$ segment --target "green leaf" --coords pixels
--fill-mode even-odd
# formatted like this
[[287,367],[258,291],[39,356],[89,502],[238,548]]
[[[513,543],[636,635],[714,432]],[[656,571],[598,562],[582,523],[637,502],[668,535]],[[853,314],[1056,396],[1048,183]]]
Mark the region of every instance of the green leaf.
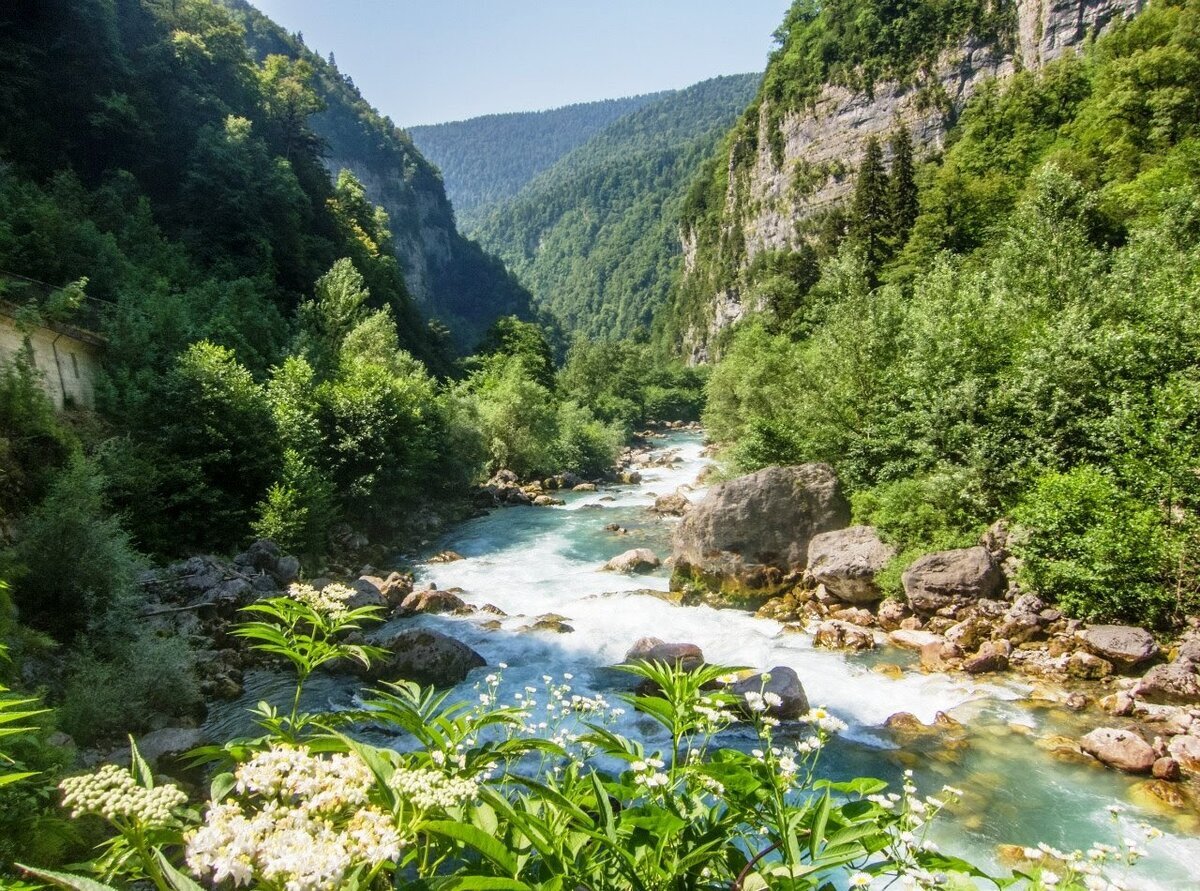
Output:
[[826,790],[816,814],[809,841],[810,856],[815,859],[821,846],[824,836],[832,805],[832,801],[829,790]]
[[132,771],[142,786],[147,789],[154,789],[153,771],[141,754],[132,735],[128,737],[131,748],[131,761]]
[[118,891],[110,886],[89,878],[60,872],[38,869],[17,863],[20,869],[29,874],[59,887],[74,889],[78,891]]
[[155,857],[162,872],[168,883],[174,891],[205,891],[200,885],[177,869],[160,850],[155,850]]
[[473,876],[457,876],[429,883],[430,887],[442,891],[532,891],[531,887],[527,884],[518,880],[499,877]]
[[429,832],[462,842],[477,851],[506,873],[515,874],[518,870],[516,862],[505,846],[489,835],[473,826],[453,821],[432,821],[422,824],[421,828]]

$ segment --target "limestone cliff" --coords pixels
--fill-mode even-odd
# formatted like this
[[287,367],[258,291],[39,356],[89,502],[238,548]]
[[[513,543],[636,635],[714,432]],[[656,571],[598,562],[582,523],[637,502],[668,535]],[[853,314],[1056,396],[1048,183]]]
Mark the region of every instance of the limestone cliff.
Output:
[[762,251],[795,249],[808,235],[822,213],[848,200],[868,138],[877,137],[886,145],[886,136],[898,126],[909,128],[918,153],[928,155],[941,149],[948,132],[974,91],[987,80],[1007,77],[1020,68],[1039,68],[1065,53],[1079,50],[1088,37],[1116,20],[1138,12],[1145,0],[1013,0],[1012,26],[997,39],[985,40],[971,34],[940,52],[934,64],[906,81],[877,82],[868,90],[827,83],[812,100],[796,110],[773,109],[769,99],[762,95],[718,158],[727,185],[717,233],[699,231],[713,221],[685,223],[681,234],[685,261],[683,285],[693,293],[692,305],[675,307],[684,354],[694,362],[708,361],[716,353],[715,339],[721,331],[760,307],[744,292],[742,274]]

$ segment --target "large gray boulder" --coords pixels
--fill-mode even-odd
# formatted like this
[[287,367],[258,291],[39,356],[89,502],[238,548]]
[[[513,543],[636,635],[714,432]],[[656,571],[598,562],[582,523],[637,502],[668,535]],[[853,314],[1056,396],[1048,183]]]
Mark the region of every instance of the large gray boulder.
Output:
[[1200,676],[1193,662],[1178,660],[1172,663],[1154,666],[1145,676],[1138,681],[1132,692],[1135,697],[1153,704],[1184,705],[1192,705],[1200,703]]
[[818,534],[812,538],[808,551],[808,570],[815,582],[825,585],[826,589],[838,599],[851,603],[873,603],[882,599],[883,593],[876,583],[876,577],[896,554],[895,550],[881,540],[873,527],[861,525]]
[[730,692],[742,698],[746,708],[750,709],[750,694],[773,694],[779,697],[779,705],[769,704],[766,710],[766,715],[782,720],[795,720],[809,711],[809,703],[801,682],[796,672],[788,666],[776,666],[767,673],[768,677],[764,680],[762,675],[757,674],[732,684],[728,688]]
[[1118,670],[1129,671],[1157,656],[1160,650],[1152,635],[1145,629],[1133,626],[1105,625],[1094,625],[1078,632],[1078,637],[1089,651],[1113,663]]
[[714,486],[703,501],[691,508],[675,532],[673,589],[696,583],[717,594],[719,601],[741,605],[759,605],[782,588],[786,577],[807,567],[809,545],[815,535],[847,527],[851,511],[835,473],[828,465],[815,463],[788,467],[769,467],[752,474]]
[[427,629],[416,629],[402,631],[371,642],[389,651],[386,656],[372,664],[369,675],[373,679],[394,680],[402,679],[440,687],[451,686],[464,680],[472,669],[486,665],[486,660],[469,646],[442,633]]
[[965,599],[973,600],[996,597],[1005,585],[1003,573],[988,550],[980,545],[970,548],[942,551],[925,555],[909,566],[901,577],[909,606],[916,612],[930,614]]
[[1151,773],[1156,757],[1153,747],[1140,736],[1132,731],[1112,728],[1097,728],[1080,739],[1080,748],[1104,764],[1132,773]]

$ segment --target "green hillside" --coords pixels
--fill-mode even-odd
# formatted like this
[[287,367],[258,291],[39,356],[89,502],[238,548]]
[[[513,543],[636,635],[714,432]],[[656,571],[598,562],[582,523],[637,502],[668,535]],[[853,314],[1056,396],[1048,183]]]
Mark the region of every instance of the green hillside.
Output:
[[678,227],[680,209],[687,187],[697,169],[754,94],[760,76],[751,74],[713,79],[666,96],[618,120],[525,187],[515,198],[489,210],[473,232],[484,246],[501,257],[533,294],[538,307],[559,319],[567,331],[591,338],[620,338],[649,327],[656,309],[666,301],[672,279],[681,261]]
[[617,119],[658,98],[664,94],[646,94],[638,96],[575,104],[550,110],[487,115],[467,120],[408,128],[408,133],[424,155],[441,170],[449,197],[460,220],[466,223],[474,219],[481,207],[511,198],[525,185],[573,149],[579,146]]

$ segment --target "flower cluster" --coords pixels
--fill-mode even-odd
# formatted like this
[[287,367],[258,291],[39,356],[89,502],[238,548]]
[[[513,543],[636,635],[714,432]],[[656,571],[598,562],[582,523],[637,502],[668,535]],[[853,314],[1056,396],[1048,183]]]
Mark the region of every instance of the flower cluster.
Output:
[[832,715],[823,707],[817,707],[810,710],[806,715],[802,716],[801,720],[814,725],[821,731],[830,734],[837,734],[843,732],[847,729],[847,724]]
[[390,787],[420,810],[447,809],[462,805],[474,800],[478,795],[483,777],[478,776],[452,775],[436,769],[426,768],[397,768],[390,781]]
[[662,759],[655,757],[634,761],[631,765],[631,770],[635,773],[634,782],[650,791],[662,790],[668,786],[670,779],[668,775],[661,770],[665,765]]
[[308,606],[318,613],[333,618],[343,617],[348,611],[350,600],[355,597],[357,592],[350,587],[337,583],[331,583],[320,589],[301,583],[294,583],[289,587],[288,596]]
[[257,754],[235,773],[235,790],[250,802],[228,801],[211,806],[204,825],[187,837],[186,857],[189,867],[198,875],[211,874],[215,884],[229,879],[235,886],[250,885],[256,878],[289,891],[331,891],[344,886],[348,874],[361,868],[372,870],[398,858],[402,842],[390,817],[367,802],[373,776],[357,754],[338,754],[325,759],[311,754],[306,747],[277,746]]
[[108,763],[94,773],[67,778],[60,783],[64,806],[71,809],[72,817],[77,818],[85,814],[97,815],[109,821],[126,821],[147,826],[165,826],[173,821],[172,811],[186,803],[187,797],[178,787],[168,784],[147,788],[137,783],[130,770]]
[[[1161,830],[1143,822],[1135,824],[1141,838],[1131,835],[1122,838],[1120,846],[1094,842],[1086,852],[1078,850],[1065,852],[1044,843],[1021,850],[1025,859],[1039,867],[1038,880],[1043,887],[1050,888],[1081,885],[1088,891],[1125,891],[1126,887],[1119,879],[1105,873],[1108,867],[1132,866],[1148,854],[1143,843],[1163,836]],[[1125,810],[1119,805],[1110,805],[1109,810],[1116,821]]]

